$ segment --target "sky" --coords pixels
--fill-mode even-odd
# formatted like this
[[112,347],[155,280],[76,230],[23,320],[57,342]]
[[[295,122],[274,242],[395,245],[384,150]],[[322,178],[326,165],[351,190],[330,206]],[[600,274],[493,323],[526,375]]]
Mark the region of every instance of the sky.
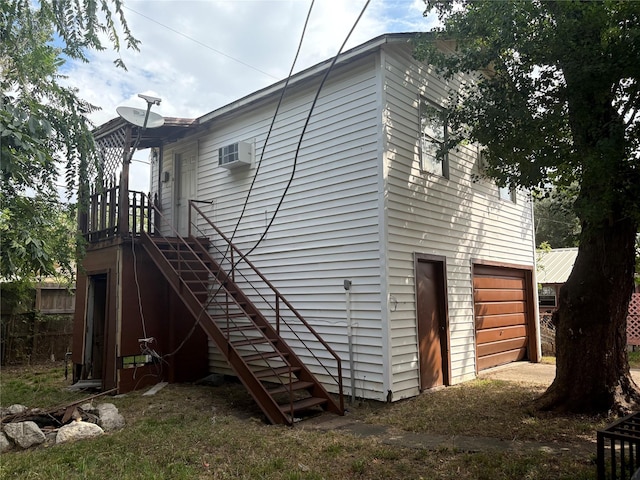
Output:
[[[196,118],[285,78],[291,68],[312,0],[124,0],[124,12],[131,31],[141,43],[139,52],[123,48],[119,54],[110,49],[89,53],[89,63],[69,62],[62,69],[68,85],[76,87],[81,98],[101,108],[90,117],[96,126],[115,117],[118,105],[146,109],[146,102],[138,97],[139,93],[161,97],[162,103],[151,110],[163,116]],[[333,57],[341,46],[367,0],[315,0],[294,73]],[[349,49],[385,33],[428,31],[434,24],[435,18],[424,18],[425,0],[371,0],[345,48]],[[131,189],[145,191],[149,190],[148,152],[140,151],[135,154],[131,170]],[[113,62],[120,55],[128,71],[116,67]]]

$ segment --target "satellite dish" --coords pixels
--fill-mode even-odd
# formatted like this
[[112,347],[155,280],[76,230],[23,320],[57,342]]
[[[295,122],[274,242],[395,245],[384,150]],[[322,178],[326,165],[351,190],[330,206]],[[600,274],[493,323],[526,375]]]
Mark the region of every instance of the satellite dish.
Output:
[[[164,118],[160,115],[154,112],[131,107],[121,106],[116,108],[118,115],[128,122],[140,127],[147,128],[156,128],[162,126],[164,123]],[[145,117],[146,119],[146,126],[145,123]]]

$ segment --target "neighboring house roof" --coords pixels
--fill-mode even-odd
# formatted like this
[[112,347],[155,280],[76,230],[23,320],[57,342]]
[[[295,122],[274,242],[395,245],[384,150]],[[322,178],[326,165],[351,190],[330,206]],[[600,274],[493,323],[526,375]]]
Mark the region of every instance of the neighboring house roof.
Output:
[[572,270],[579,249],[577,248],[568,248],[556,249],[548,251],[539,251],[537,261],[537,279],[538,283],[564,283],[568,278]]

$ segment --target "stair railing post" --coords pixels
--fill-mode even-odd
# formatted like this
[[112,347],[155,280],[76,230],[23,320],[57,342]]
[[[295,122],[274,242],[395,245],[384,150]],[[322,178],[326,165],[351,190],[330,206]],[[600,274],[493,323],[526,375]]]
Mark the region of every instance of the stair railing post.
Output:
[[293,391],[293,380],[292,367],[290,363],[289,366],[289,391],[290,413],[290,417],[291,425],[293,425],[295,421],[294,414],[294,409],[293,402],[294,404]]
[[146,230],[148,231],[147,226],[145,223],[145,210],[147,207],[146,201],[146,196],[143,192],[140,195],[140,233],[141,233]]
[[279,297],[276,293],[275,297],[276,299],[275,311],[276,317],[276,331],[279,336],[280,332],[280,306]]
[[192,202],[190,199],[188,202],[188,227],[187,231],[188,237],[191,237],[191,232],[192,212]]

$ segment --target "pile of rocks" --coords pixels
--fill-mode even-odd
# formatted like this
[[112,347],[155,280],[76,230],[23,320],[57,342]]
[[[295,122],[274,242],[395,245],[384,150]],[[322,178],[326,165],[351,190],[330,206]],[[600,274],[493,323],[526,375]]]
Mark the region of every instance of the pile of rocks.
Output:
[[65,412],[64,417],[71,417],[64,423],[61,416],[41,409],[29,409],[22,405],[14,405],[0,411],[2,430],[0,434],[0,454],[15,448],[24,449],[41,445],[45,446],[94,437],[124,427],[125,423],[124,417],[119,413],[115,405],[108,403],[100,403],[95,406],[91,403],[85,403],[73,409],[70,415]]

